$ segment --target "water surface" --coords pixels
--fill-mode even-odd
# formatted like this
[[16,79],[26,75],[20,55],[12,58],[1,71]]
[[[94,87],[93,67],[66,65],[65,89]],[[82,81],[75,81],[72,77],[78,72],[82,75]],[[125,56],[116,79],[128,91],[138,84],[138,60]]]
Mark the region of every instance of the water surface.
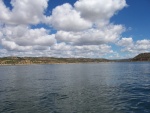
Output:
[[137,62],[133,63],[109,63],[87,64],[63,64],[41,65],[33,65],[11,66],[0,66],[0,113],[150,113],[150,63],[146,62]]

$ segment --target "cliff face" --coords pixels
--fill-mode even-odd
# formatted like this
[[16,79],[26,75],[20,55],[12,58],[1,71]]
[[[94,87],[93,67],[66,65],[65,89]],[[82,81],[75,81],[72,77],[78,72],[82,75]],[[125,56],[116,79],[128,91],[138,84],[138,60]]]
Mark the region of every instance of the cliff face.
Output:
[[150,53],[142,53],[138,55],[133,58],[132,61],[150,61]]

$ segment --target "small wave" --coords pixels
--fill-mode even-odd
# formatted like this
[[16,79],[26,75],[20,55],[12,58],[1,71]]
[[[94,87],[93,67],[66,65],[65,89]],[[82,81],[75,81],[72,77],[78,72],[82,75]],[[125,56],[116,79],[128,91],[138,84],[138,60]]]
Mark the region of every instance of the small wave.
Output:
[[47,81],[52,80],[54,79],[37,79],[40,81]]
[[59,100],[70,98],[66,95],[61,95],[56,99]]

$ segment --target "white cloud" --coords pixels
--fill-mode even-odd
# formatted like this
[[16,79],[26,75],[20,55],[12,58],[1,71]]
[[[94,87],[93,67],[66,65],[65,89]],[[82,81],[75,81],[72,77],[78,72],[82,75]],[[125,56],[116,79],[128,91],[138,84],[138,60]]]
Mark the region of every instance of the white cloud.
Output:
[[49,47],[56,43],[55,35],[54,34],[50,35],[47,33],[49,33],[46,29],[42,28],[38,29],[31,29],[27,26],[23,26],[19,25],[21,26],[7,26],[2,29],[1,30],[1,31],[3,35],[0,39],[1,39],[1,43],[3,47],[11,50],[20,50],[18,51],[25,50],[30,50],[36,48],[33,46],[41,46],[46,47],[44,46],[49,46]]
[[116,42],[115,41],[120,38],[121,33],[124,31],[124,27],[120,25],[109,25],[107,26],[106,26],[100,29],[92,29],[94,28],[85,31],[77,32],[70,32],[62,31],[58,31],[56,35],[56,39],[59,41],[63,41],[70,44],[77,45],[98,45],[103,44]]
[[11,0],[11,4],[13,8],[12,10],[11,10],[5,6],[2,0],[0,0],[0,19],[3,23],[10,24],[18,25],[21,24],[38,24],[44,17],[44,12],[46,9],[48,5],[48,3],[47,5],[48,0],[35,0],[37,1],[29,0]]
[[149,51],[150,53],[150,40],[144,39],[142,40],[138,40],[135,45],[135,48],[140,51],[143,51],[148,52]]
[[81,14],[81,16],[93,22],[97,22],[102,25],[104,25],[108,23],[110,18],[120,10],[124,8],[126,5],[127,7],[126,1],[124,0],[78,0],[74,5],[77,11],[78,10]]
[[31,50],[32,48],[32,46],[20,46],[15,43],[16,42],[5,40],[7,39],[2,39],[1,41],[2,47],[3,45],[6,49],[10,50],[23,51]]
[[95,58],[102,57],[102,56],[107,54],[109,53],[113,53],[113,50],[110,48],[112,47],[105,44],[101,45],[90,45],[78,46],[68,45],[64,43],[60,43],[55,45],[54,44],[51,48],[51,50],[50,50],[53,55],[53,56],[62,57],[86,57],[84,58],[88,57],[92,57]]
[[85,0],[78,0],[74,5],[74,7],[67,3],[60,6],[58,6],[52,11],[52,15],[50,16],[45,17],[44,22],[47,23],[48,23],[58,30],[69,31],[78,31],[87,30],[88,28],[92,28],[92,26],[95,26],[99,28],[104,27],[105,27],[105,25],[109,24],[109,22],[110,18],[120,10],[127,6],[125,0],[91,0],[93,1]]
[[[32,49],[27,50],[27,47],[25,50],[24,46],[22,49],[22,47],[15,44],[14,45],[10,44],[12,45],[13,52],[12,49],[10,52],[10,45],[9,43],[11,43],[13,42],[8,42],[8,41],[4,43],[6,43],[9,45],[9,49],[0,49],[0,53],[1,58],[3,56],[42,56],[65,57],[71,57],[76,58],[80,57],[89,58],[99,58],[104,57],[102,56],[112,53],[113,55],[113,51],[111,47],[111,46],[105,44],[98,46],[100,45],[92,45],[80,46],[76,46],[68,45],[62,42],[63,43],[58,43],[54,45],[49,48],[44,47],[44,46],[32,46]],[[41,47],[42,47],[44,48],[42,49]]]
[[125,47],[132,46],[133,46],[133,40],[130,36],[129,38],[122,38],[122,39],[118,41],[117,45]]
[[1,22],[9,21],[10,19],[10,11],[4,4],[2,0],[0,0],[0,18]]
[[52,16],[48,18],[50,18],[50,22],[54,28],[56,28],[58,30],[73,31],[79,31],[87,29],[91,27],[92,27],[92,23],[82,18],[81,19],[80,13],[75,10],[74,9],[70,4],[66,3],[67,4],[64,4],[60,6],[57,6],[54,10],[53,8],[52,15]]
[[119,42],[118,40],[118,45],[123,47],[125,47],[121,50],[124,51],[137,54],[140,53],[146,52],[150,52],[150,40],[145,39],[141,40],[137,40],[135,43],[131,37],[129,38],[122,38]]

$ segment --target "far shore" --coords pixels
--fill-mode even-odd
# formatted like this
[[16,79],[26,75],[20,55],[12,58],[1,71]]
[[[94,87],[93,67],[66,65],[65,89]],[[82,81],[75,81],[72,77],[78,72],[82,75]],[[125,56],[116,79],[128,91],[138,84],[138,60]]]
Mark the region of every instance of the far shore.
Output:
[[48,65],[61,64],[94,64],[107,63],[118,63],[125,62],[123,63],[127,62],[125,63],[132,62],[137,62],[135,63],[140,62],[150,62],[150,61],[120,61],[122,62],[118,61],[110,61],[108,62],[83,62],[69,63],[39,63],[25,64],[0,64],[0,66],[20,66],[33,65]]
[[1,66],[14,65],[36,65],[53,64],[79,64],[83,63],[81,64],[96,63],[104,63],[121,62],[150,62],[150,53],[142,53],[138,55],[133,58],[123,59],[116,59],[112,60],[114,59],[97,58],[63,58],[47,57],[13,57],[15,56],[11,57],[6,57],[0,58],[0,64]]
[[0,66],[14,66],[17,65],[15,66],[20,65],[46,65],[59,64],[92,64],[105,63],[114,63],[112,62],[78,62],[76,63],[39,63],[25,64],[0,64]]

